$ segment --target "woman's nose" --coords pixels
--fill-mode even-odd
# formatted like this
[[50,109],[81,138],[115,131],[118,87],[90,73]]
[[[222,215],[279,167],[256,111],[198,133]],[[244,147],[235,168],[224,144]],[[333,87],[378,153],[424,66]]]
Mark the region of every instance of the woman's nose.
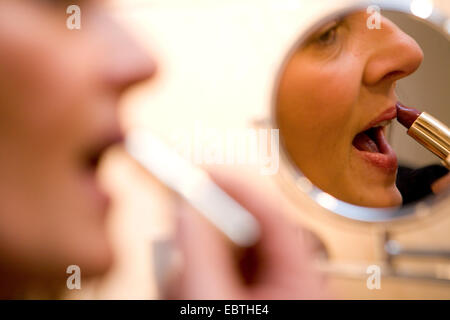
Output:
[[149,79],[156,73],[157,66],[155,61],[147,49],[134,40],[134,38],[122,30],[116,30],[113,38],[113,42],[108,47],[108,52],[105,58],[107,61],[104,65],[103,63],[105,79],[109,86],[116,90],[121,92],[134,85]]
[[415,40],[405,33],[389,20],[383,19],[382,29],[376,30],[371,30],[368,36],[373,35],[372,43],[371,54],[367,62],[364,74],[363,81],[366,85],[372,86],[384,81],[394,82],[411,74],[417,70],[423,61],[424,55],[422,50]]
[[120,62],[115,67],[114,73],[111,76],[111,83],[115,85],[118,90],[123,91],[134,85],[152,78],[156,72],[156,63],[152,56],[147,52],[142,49],[135,48],[134,52],[130,52],[122,57]]

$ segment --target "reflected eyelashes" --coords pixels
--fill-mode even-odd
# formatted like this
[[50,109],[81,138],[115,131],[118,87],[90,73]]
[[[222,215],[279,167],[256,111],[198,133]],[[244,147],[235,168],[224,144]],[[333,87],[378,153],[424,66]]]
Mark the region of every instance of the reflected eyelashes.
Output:
[[337,38],[337,32],[340,25],[336,22],[332,27],[328,28],[325,32],[323,32],[315,39],[315,43],[316,43],[322,46],[328,46],[334,44]]
[[345,19],[340,19],[332,21],[323,27],[309,38],[301,49],[305,49],[308,48],[313,51],[317,58],[324,58],[329,59],[336,56],[341,50],[345,43],[345,34],[343,29],[345,21]]

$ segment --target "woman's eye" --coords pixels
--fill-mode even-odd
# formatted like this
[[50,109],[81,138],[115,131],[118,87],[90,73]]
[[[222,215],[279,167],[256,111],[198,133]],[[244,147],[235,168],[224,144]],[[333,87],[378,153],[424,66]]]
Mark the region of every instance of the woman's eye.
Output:
[[318,44],[326,46],[334,43],[337,37],[337,30],[339,26],[337,25],[333,27],[320,35],[316,40]]

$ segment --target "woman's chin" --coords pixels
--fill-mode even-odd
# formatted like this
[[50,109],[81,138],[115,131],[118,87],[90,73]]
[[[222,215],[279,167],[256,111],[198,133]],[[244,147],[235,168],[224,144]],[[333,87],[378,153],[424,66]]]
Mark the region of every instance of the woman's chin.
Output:
[[388,208],[397,207],[401,206],[403,201],[402,196],[400,192],[395,185],[390,188],[383,188],[379,190],[375,190],[370,188],[367,189],[364,195],[363,195],[358,199],[354,199],[354,201],[351,201],[352,203],[360,206],[376,208]]
[[80,259],[84,267],[83,269],[85,277],[91,277],[102,276],[110,270],[113,265],[114,261],[114,253],[111,245],[108,240],[100,245],[89,252],[85,251],[85,255]]
[[74,265],[80,268],[83,278],[88,278],[101,276],[107,273],[113,265],[115,259],[114,250],[109,238],[105,236],[100,236],[100,234],[90,237],[84,237],[89,240],[89,244],[82,239],[68,243],[66,243],[68,249],[64,252],[59,252],[60,256],[58,262],[59,269],[65,269],[70,265]]
[[343,180],[347,182],[331,185],[322,185],[315,183],[318,188],[326,192],[339,200],[355,205],[365,207],[379,208],[398,207],[402,205],[403,201],[402,196],[395,183],[396,175],[393,174],[388,181],[381,179],[370,180],[370,184],[367,180],[369,179],[363,179],[357,183],[353,177],[351,179]]

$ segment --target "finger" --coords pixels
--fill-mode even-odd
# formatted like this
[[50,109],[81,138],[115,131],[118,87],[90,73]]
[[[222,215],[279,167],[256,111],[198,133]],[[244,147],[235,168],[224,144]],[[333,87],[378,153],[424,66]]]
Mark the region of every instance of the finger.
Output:
[[440,193],[446,190],[450,187],[450,174],[448,174],[434,183],[433,183],[431,188],[432,188],[433,193],[436,194]]
[[184,299],[237,299],[241,296],[240,289],[240,281],[233,254],[233,245],[213,226],[189,205],[182,201],[178,211],[178,223],[176,239],[178,246],[182,253],[183,261],[183,268],[172,292],[173,298]]

